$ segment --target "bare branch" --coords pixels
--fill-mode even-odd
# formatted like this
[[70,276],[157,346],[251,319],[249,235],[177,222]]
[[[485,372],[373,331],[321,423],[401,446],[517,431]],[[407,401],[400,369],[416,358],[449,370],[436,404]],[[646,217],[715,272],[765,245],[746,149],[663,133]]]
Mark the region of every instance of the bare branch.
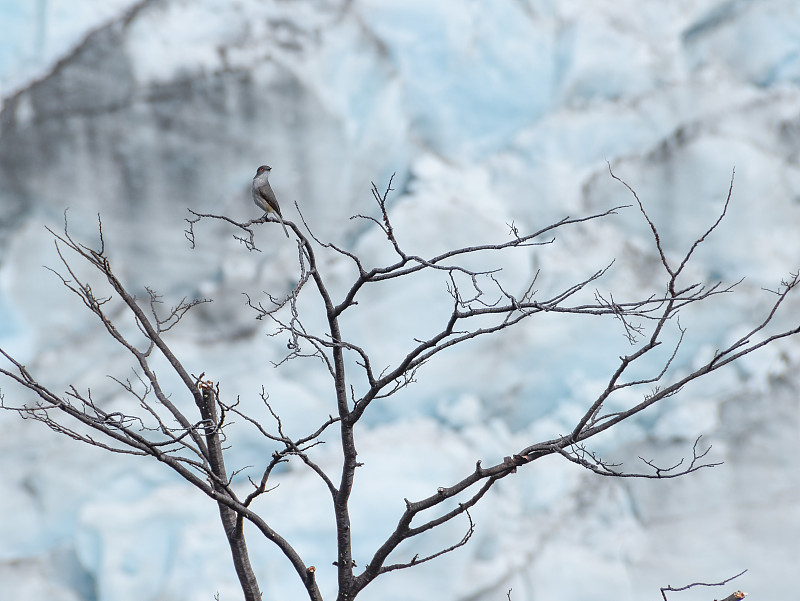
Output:
[[584,444],[576,444],[566,448],[553,447],[559,454],[571,462],[575,463],[599,475],[623,478],[635,478],[666,479],[680,477],[704,468],[718,467],[723,462],[706,462],[702,461],[712,448],[711,444],[703,452],[698,452],[698,445],[702,436],[698,436],[694,443],[692,451],[692,457],[687,466],[679,470],[684,464],[684,459],[669,467],[659,467],[652,461],[640,457],[638,458],[652,469],[654,473],[639,473],[627,472],[616,469],[620,464],[611,463],[603,459],[593,452],[588,450]]
[[[696,582],[682,587],[674,588],[672,586],[662,587],[660,589],[664,601],[667,601],[666,592],[677,592],[686,590],[694,587],[701,586],[707,587],[720,586],[724,585],[733,580],[741,576],[749,570],[746,569],[741,572],[720,582],[710,583]],[[741,591],[737,591],[727,597],[723,601],[739,601],[747,596],[747,593]]]
[[409,568],[434,559],[451,552],[467,544],[473,535],[475,530],[475,525],[469,512],[466,508],[462,511],[468,517],[468,527],[467,531],[460,541],[452,545],[421,558],[417,554],[409,561],[405,563],[394,564],[383,566],[380,573],[384,573],[401,569]]

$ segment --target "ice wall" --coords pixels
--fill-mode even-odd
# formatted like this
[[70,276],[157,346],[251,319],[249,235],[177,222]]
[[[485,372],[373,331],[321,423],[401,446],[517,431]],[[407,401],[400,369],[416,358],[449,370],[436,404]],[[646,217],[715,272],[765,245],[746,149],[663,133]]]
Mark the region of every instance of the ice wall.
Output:
[[[701,247],[693,274],[702,282],[745,279],[738,295],[685,318],[691,329],[675,369],[688,369],[760,316],[776,283],[800,262],[800,8],[792,1],[613,2],[356,0],[345,2],[180,1],[1,3],[0,82],[0,341],[57,388],[73,381],[116,404],[125,400],[105,374],[129,377],[129,361],[106,344],[93,320],[42,266],[57,264],[52,242],[42,226],[61,227],[65,208],[74,234],[95,241],[98,211],[120,276],[136,291],[149,284],[174,301],[188,295],[216,299],[174,336],[173,345],[195,373],[210,369],[226,391],[254,402],[264,383],[289,423],[301,424],[308,411],[330,412],[326,379],[297,363],[273,370],[286,342],[270,338],[242,303],[241,292],[283,291],[291,285],[294,250],[281,236],[261,238],[262,253],[247,253],[224,227],[203,226],[197,249],[190,251],[183,234],[187,207],[242,219],[257,216],[247,190],[256,165],[270,163],[284,211],[297,220],[296,201],[316,234],[376,260],[390,256],[382,237],[349,215],[371,211],[370,180],[382,188],[395,172],[391,209],[400,240],[416,253],[506,237],[510,221],[529,230],[560,219],[632,202],[629,193],[609,177],[607,162],[638,191],[661,230],[668,251],[680,252],[716,218],[736,167],[733,203],[717,236]],[[551,459],[509,479],[474,514],[478,532],[470,546],[410,573],[387,576],[364,593],[364,599],[502,599],[512,587],[514,601],[654,598],[660,585],[722,579],[749,567],[740,587],[766,597],[787,597],[800,533],[800,480],[796,466],[798,343],[786,342],[666,403],[596,444],[602,453],[635,465],[638,455],[668,463],[686,454],[701,433],[725,466],[671,482],[605,481]],[[0,415],[0,464],[5,477],[0,504],[0,599],[123,600],[237,598],[235,578],[213,506],[158,466],[86,449],[4,411]],[[357,560],[363,563],[402,510],[402,497],[419,498],[467,473],[479,457],[489,461],[568,427],[575,414],[603,387],[617,356],[629,348],[614,323],[548,319],[448,355],[420,372],[419,381],[401,400],[375,407],[359,450],[365,464],[353,510]],[[577,228],[547,248],[501,266],[508,281],[523,281],[541,267],[545,286],[587,275],[617,257],[605,285],[622,294],[648,290],[657,270],[647,228],[634,210],[599,224]],[[442,282],[421,279],[401,288],[367,292],[347,332],[386,362],[403,351],[410,338],[432,330],[450,302]],[[292,468],[267,506],[317,571],[325,593],[334,587],[330,510],[323,490],[307,472]],[[249,544],[268,599],[284,599],[299,592],[286,562],[264,544]],[[242,427],[228,465],[251,466],[269,453],[261,439]],[[409,554],[460,539],[463,523]],[[349,272],[333,261],[333,289],[345,287]],[[319,449],[320,463],[335,466],[335,452]],[[682,600],[720,597],[715,590],[682,596]],[[786,314],[796,320],[798,301],[792,300]],[[425,313],[402,311],[419,302]]]

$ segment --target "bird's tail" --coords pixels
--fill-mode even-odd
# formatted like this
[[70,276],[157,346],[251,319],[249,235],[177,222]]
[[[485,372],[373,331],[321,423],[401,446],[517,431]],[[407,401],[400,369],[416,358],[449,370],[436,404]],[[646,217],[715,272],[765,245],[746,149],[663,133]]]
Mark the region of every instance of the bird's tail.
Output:
[[279,212],[275,211],[272,213],[277,217],[280,222],[287,237],[288,238],[290,238],[290,235],[286,226]]

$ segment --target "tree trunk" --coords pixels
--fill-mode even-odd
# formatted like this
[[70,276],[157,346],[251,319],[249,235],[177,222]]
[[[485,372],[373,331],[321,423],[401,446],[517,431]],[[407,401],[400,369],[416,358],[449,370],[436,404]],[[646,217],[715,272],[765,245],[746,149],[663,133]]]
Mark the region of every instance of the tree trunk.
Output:
[[[222,524],[230,547],[235,568],[238,577],[244,594],[245,601],[262,601],[260,590],[250,562],[243,530],[243,521],[238,519],[237,513],[224,503],[218,502]],[[203,398],[203,404],[200,408],[203,419],[206,420],[206,438],[209,455],[209,462],[214,473],[222,482],[227,482],[227,478],[218,429],[217,400],[215,391],[210,386],[202,388]],[[214,489],[223,494],[229,494],[219,482],[213,482]]]

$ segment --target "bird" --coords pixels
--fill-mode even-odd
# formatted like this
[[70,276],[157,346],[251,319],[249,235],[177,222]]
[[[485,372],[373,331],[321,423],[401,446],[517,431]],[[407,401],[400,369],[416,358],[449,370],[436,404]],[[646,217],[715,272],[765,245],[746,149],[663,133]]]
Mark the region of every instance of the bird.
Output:
[[252,197],[255,204],[267,214],[271,213],[275,213],[282,226],[287,237],[290,237],[288,230],[283,220],[279,204],[269,183],[268,177],[272,167],[265,165],[258,166],[258,168],[252,184]]

